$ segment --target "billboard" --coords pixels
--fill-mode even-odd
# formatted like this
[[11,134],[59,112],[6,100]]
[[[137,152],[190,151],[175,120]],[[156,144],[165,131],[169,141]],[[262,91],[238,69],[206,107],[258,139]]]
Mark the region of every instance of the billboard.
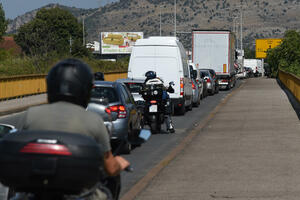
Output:
[[143,32],[102,32],[100,37],[101,43],[101,54],[130,54],[132,49],[132,47],[138,39],[142,39],[143,37]]
[[275,48],[275,47],[280,45],[282,41],[282,39],[257,39],[256,42],[256,58],[266,58],[267,54],[266,53],[268,49],[270,49]]

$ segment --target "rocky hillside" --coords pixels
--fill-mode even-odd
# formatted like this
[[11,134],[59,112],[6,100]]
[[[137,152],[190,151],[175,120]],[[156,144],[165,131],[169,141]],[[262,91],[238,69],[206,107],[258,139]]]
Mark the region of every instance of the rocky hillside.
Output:
[[[284,32],[288,29],[300,29],[300,21],[298,20],[300,8],[300,0],[221,0],[177,0],[177,25],[178,37],[183,40],[186,47],[190,47],[191,36],[186,33],[194,29],[228,29],[233,30],[234,20],[237,16],[239,18],[234,21],[240,21],[240,10],[243,9],[243,25],[244,45],[254,48],[255,38],[274,38],[281,37]],[[66,7],[62,7],[72,12],[76,16],[80,18],[83,13],[87,16],[85,23],[89,41],[95,40],[99,40],[99,34],[103,31],[143,31],[146,37],[152,35],[159,35],[159,31],[160,11],[162,20],[162,35],[173,35],[174,25],[174,0],[121,0],[118,2],[109,4],[98,9],[88,9],[90,10]],[[15,32],[18,27],[32,19],[36,12],[36,10],[16,18],[9,26],[8,32]],[[58,6],[53,4],[47,7]]]

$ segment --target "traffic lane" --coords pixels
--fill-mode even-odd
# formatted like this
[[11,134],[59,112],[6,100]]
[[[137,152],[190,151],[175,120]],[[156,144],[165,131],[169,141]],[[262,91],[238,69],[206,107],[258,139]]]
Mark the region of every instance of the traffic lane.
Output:
[[[124,157],[130,161],[134,169],[134,173],[122,172],[122,185],[121,196],[125,193],[136,183],[143,177],[157,164],[166,156],[170,153],[171,150],[179,144],[181,140],[185,137],[187,132],[209,115],[209,113],[233,90],[224,90],[215,95],[204,98],[201,102],[200,106],[197,108],[194,107],[192,111],[187,112],[184,116],[174,116],[172,117],[174,125],[175,125],[176,133],[172,134],[168,134],[164,131],[160,134],[153,135],[147,143],[143,144],[141,148],[134,149],[130,155],[124,155]],[[0,123],[5,123],[10,124],[16,126],[17,122],[20,118],[20,113],[10,115],[1,117],[0,118]],[[234,89],[238,87],[244,81],[238,81],[236,86]]]
[[[152,135],[149,141],[142,145],[142,148],[138,148],[134,149],[130,155],[122,155],[129,160],[134,170],[133,173],[122,172],[122,183],[121,196],[123,195],[132,187],[142,178],[165,157],[171,152],[171,150],[177,146],[187,134],[187,132],[197,125],[211,113],[214,109],[232,90],[222,90],[217,94],[204,98],[201,102],[200,106],[197,108],[194,107],[192,111],[187,112],[184,116],[173,116],[173,122],[175,126],[176,133],[172,134],[166,134],[166,132],[159,134]],[[232,89],[238,88],[244,80],[242,81],[237,81],[236,87]]]

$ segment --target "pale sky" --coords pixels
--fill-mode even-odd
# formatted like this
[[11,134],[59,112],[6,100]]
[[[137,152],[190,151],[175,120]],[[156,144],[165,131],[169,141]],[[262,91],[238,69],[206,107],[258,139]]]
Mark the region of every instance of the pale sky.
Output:
[[79,8],[96,8],[100,6],[101,5],[111,2],[118,1],[116,0],[0,0],[4,9],[6,17],[7,18],[13,19],[18,16],[26,13],[35,9],[42,7],[51,3],[59,3],[59,4],[68,6],[73,7],[73,6]]

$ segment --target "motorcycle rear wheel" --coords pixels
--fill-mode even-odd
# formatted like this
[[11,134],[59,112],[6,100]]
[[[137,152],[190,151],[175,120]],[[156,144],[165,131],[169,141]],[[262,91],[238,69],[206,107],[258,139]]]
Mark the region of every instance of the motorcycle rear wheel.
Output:
[[150,125],[150,127],[152,134],[156,134],[160,132],[161,130],[161,124],[156,122],[151,122]]

